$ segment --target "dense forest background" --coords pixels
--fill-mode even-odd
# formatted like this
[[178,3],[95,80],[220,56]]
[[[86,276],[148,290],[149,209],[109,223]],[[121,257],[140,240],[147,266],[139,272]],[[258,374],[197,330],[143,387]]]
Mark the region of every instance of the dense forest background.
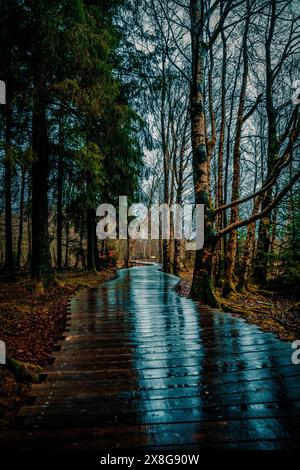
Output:
[[[139,0],[47,0],[0,0],[0,79],[6,83],[6,104],[0,106],[0,169],[2,182],[0,197],[0,260],[3,271],[12,277],[30,272],[33,280],[47,288],[55,281],[56,272],[70,267],[95,271],[104,270],[112,261],[127,266],[131,258],[155,258],[161,262],[165,271],[176,274],[193,273],[190,295],[214,306],[239,291],[252,290],[254,285],[265,289],[292,292],[300,280],[299,109],[299,58],[300,40],[299,5],[298,0]],[[179,240],[117,241],[98,241],[96,235],[96,208],[102,201],[118,206],[118,195],[128,195],[130,202],[181,204],[185,202],[205,204],[205,246],[195,253],[186,251],[184,242]],[[171,220],[171,234],[175,230]]]

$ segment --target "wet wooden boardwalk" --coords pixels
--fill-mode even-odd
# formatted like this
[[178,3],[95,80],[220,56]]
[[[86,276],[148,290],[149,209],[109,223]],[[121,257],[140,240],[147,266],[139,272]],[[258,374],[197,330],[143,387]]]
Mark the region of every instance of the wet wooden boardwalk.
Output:
[[18,430],[8,433],[4,440],[6,447],[49,449],[104,449],[121,448],[170,449],[267,449],[300,448],[300,367],[291,363],[292,344],[283,342],[251,325],[226,313],[212,312],[175,293],[174,288],[178,280],[157,270],[155,266],[145,266],[122,271],[117,279],[79,293],[71,302],[68,329],[43,382],[34,386],[32,391],[33,403],[21,409],[18,421]]

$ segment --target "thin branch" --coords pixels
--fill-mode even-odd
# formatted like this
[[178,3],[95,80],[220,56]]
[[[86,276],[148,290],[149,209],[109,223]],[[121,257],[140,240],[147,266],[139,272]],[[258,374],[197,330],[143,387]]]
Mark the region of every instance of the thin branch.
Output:
[[265,209],[261,211],[256,214],[254,214],[247,219],[238,221],[228,226],[221,230],[217,233],[216,238],[218,240],[234,230],[250,224],[256,221],[269,214],[274,207],[279,203],[290,190],[300,177],[300,169],[294,176],[291,180],[273,200]]
[[254,104],[250,110],[244,116],[242,120],[242,123],[246,123],[244,122],[254,113],[260,103],[261,103],[263,95],[262,92],[257,98]]

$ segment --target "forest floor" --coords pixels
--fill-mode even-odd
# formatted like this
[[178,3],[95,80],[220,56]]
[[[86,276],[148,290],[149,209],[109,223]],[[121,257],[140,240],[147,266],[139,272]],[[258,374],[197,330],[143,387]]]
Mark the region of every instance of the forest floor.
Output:
[[[271,292],[260,290],[256,285],[250,285],[249,290],[243,293],[236,293],[229,298],[223,299],[219,289],[217,289],[217,294],[219,298],[222,309],[243,318],[248,322],[258,325],[264,331],[273,332],[282,340],[292,341],[300,338],[300,305],[299,298],[295,297],[295,293]],[[186,271],[181,274],[181,280],[176,289],[181,295],[188,296],[192,281],[192,272]]]
[[18,410],[26,400],[30,384],[38,380],[42,368],[51,362],[51,355],[57,342],[64,331],[68,301],[78,290],[97,285],[116,276],[115,268],[109,268],[97,273],[89,273],[85,271],[73,270],[66,270],[56,274],[57,285],[44,291],[36,288],[29,277],[19,276],[12,281],[2,276],[0,290],[0,339],[5,342],[7,355],[7,366],[0,365],[0,432],[6,429],[13,420]]

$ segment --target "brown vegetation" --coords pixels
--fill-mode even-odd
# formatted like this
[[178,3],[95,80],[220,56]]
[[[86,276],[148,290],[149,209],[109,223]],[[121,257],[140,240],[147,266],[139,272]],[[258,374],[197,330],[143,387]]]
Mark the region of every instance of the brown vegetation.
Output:
[[80,289],[97,285],[115,276],[115,269],[110,268],[97,273],[89,273],[85,271],[78,271],[68,270],[57,274],[57,283],[46,291],[42,291],[28,278],[23,277],[14,281],[2,280],[0,292],[0,338],[5,341],[8,359],[6,366],[0,366],[0,430],[8,426],[22,403],[26,400],[31,383],[38,380],[42,368],[51,362],[51,355],[57,342],[61,336],[65,328],[68,301],[73,294]]

